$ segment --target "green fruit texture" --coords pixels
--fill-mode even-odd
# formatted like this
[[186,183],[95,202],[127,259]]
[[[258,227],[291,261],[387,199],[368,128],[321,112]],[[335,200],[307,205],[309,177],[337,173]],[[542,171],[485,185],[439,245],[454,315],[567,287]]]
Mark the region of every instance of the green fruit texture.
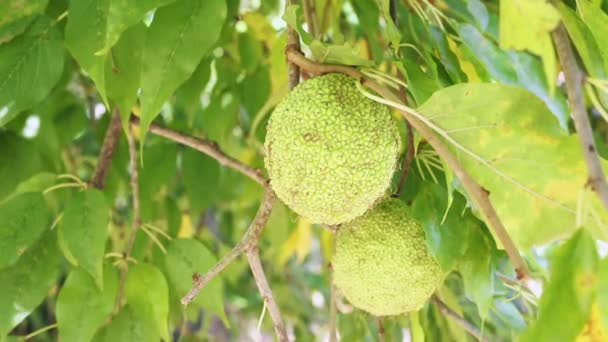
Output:
[[334,284],[349,301],[355,306],[377,316],[390,316],[418,310],[422,307],[442,282],[443,276],[440,267],[428,250],[423,227],[412,218],[409,207],[403,202],[397,199],[386,199],[362,216],[340,227],[336,237],[336,250],[332,262]]
[[363,214],[384,194],[389,185],[397,163],[400,144],[398,130],[387,106],[368,99],[358,91],[355,78],[340,74],[328,74],[302,82],[276,107],[269,120],[265,144],[265,164],[269,174],[271,185],[278,197],[294,211],[312,222],[332,225],[347,222]]

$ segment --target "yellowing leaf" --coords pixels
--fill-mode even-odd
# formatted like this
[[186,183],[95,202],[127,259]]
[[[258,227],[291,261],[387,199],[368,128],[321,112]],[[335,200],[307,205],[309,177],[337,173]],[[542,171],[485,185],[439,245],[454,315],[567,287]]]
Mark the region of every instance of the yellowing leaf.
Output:
[[[464,84],[450,87],[438,91],[418,109],[450,144],[454,152],[465,168],[490,194],[490,198],[507,230],[520,248],[526,248],[570,235],[576,229],[576,214],[579,192],[585,185],[587,173],[577,138],[564,132],[542,102],[532,94],[521,88],[497,84]],[[584,222],[596,235],[606,237],[606,212],[602,210],[593,210],[593,217]],[[597,207],[597,198],[591,198],[592,209]]]
[[287,260],[293,255],[295,254],[298,262],[301,263],[310,252],[311,246],[311,235],[312,227],[311,223],[304,219],[300,218],[297,226],[288,239],[283,245],[279,257],[279,264],[284,265]]
[[500,45],[502,49],[513,48],[519,50],[527,50],[540,56],[543,60],[545,73],[551,91],[555,88],[551,87],[555,82],[557,70],[556,65],[557,63],[551,39],[550,33],[557,25],[560,19],[559,12],[549,3],[545,0],[500,0]]

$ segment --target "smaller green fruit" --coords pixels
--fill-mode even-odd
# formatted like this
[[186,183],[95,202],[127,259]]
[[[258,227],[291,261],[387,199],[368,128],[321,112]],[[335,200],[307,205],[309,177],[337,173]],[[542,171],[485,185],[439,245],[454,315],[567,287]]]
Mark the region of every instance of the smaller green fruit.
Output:
[[428,250],[425,239],[424,228],[411,217],[409,206],[397,199],[386,199],[362,216],[340,227],[336,239],[336,250],[332,261],[334,282],[348,300],[355,306],[377,316],[385,316],[396,315],[420,309],[440,285],[443,277],[440,267]]

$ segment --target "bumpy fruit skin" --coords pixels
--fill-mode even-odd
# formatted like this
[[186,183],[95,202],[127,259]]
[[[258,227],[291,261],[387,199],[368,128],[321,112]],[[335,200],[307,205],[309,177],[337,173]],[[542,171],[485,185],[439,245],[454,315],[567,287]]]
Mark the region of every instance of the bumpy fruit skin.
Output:
[[424,230],[411,216],[409,207],[397,199],[386,199],[364,215],[339,228],[336,239],[336,250],[332,262],[334,284],[353,305],[377,316],[392,316],[420,309],[443,281],[443,275],[439,265],[427,249]]
[[357,90],[354,78],[339,74],[329,74],[305,81],[293,90],[276,108],[269,120],[265,144],[266,153],[265,162],[273,189],[281,200],[297,213],[315,223],[336,224],[349,221],[363,214],[387,190],[396,165],[400,143],[397,127],[386,106],[368,99]]

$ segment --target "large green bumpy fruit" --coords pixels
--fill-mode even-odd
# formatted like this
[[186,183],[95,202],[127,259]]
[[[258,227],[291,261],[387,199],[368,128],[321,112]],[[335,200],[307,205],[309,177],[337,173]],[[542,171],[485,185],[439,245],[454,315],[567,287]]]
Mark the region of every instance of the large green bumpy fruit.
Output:
[[427,249],[424,229],[412,218],[408,207],[398,199],[386,199],[364,215],[339,228],[336,239],[336,250],[332,261],[334,284],[353,305],[377,316],[387,316],[396,315],[420,309],[435,291],[443,280],[441,268]]
[[355,79],[341,74],[329,74],[305,81],[293,90],[276,108],[269,120],[265,144],[266,151],[265,164],[269,174],[272,188],[280,199],[298,214],[315,223],[336,224],[349,221],[361,215],[379,199],[388,187],[396,165],[400,143],[397,127],[387,107],[368,99],[358,91]]

